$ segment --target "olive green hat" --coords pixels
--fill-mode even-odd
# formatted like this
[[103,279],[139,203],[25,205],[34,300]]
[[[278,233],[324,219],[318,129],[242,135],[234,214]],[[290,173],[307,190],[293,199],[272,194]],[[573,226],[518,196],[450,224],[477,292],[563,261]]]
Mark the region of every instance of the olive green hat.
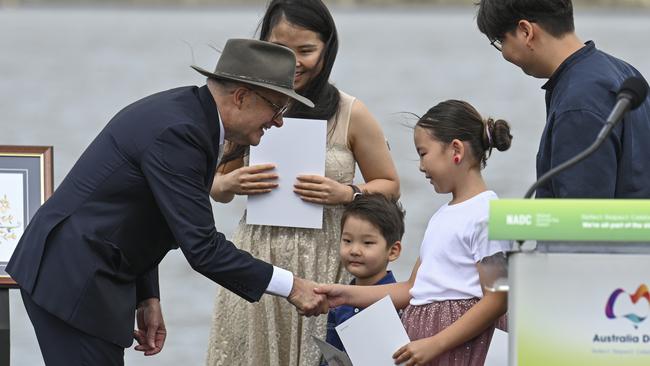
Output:
[[195,65],[190,66],[195,70],[207,77],[235,81],[254,85],[269,89],[286,95],[310,107],[314,107],[314,103],[308,99],[296,93],[294,89],[294,83],[296,59],[294,52],[286,47],[268,42],[250,39],[229,39],[224,47],[214,72],[210,72]]

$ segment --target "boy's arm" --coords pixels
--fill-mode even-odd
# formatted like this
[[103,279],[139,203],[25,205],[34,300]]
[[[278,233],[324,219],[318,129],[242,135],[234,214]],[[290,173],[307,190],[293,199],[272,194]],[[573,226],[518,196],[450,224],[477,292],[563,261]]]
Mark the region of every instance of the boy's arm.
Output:
[[409,291],[413,285],[417,271],[420,265],[419,258],[413,269],[411,277],[408,281],[384,285],[370,286],[338,285],[340,284],[322,285],[316,288],[314,292],[326,295],[330,308],[336,307],[344,304],[364,308],[369,306],[389,294],[394,305],[398,309],[404,309],[408,304],[411,297]]

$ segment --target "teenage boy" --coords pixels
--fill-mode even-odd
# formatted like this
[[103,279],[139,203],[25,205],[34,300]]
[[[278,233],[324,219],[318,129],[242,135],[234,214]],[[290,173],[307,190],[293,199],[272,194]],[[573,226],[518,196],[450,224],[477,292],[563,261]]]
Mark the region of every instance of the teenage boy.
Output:
[[[541,176],[551,169],[575,156],[594,142],[616,101],[616,94],[624,80],[630,77],[643,77],[636,69],[627,63],[597,49],[593,40],[583,43],[575,33],[572,0],[480,0],[477,18],[478,27],[506,60],[521,68],[527,75],[548,80],[545,84],[547,117],[537,156],[537,177]],[[650,198],[650,99],[646,99],[637,109],[628,113],[597,150],[585,160],[556,176],[536,190],[536,196],[550,198]]]

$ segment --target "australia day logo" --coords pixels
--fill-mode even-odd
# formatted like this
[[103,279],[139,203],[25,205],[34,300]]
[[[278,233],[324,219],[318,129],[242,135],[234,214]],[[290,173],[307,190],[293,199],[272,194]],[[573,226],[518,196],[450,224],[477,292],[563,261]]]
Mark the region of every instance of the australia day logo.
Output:
[[628,293],[622,289],[616,289],[610,296],[606,304],[605,313],[608,319],[626,318],[631,322],[635,329],[638,329],[639,324],[646,320],[650,311],[650,294],[646,285],[642,283],[633,294]]

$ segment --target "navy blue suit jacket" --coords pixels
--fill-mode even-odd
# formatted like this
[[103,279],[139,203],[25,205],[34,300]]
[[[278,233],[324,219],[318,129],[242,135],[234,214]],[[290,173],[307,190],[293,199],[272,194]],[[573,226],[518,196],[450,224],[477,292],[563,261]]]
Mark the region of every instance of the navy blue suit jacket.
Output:
[[151,297],[159,297],[157,265],[169,250],[180,247],[192,268],[249,301],[257,301],[268,286],[273,270],[272,266],[238,249],[215,229],[209,194],[217,161],[220,128],[216,104],[207,86],[178,88],[152,95],[134,103],[118,113],[88,147],[50,199],[38,210],[23,235],[6,269],[20,286],[41,307],[76,328],[124,347],[131,346],[136,303]]

